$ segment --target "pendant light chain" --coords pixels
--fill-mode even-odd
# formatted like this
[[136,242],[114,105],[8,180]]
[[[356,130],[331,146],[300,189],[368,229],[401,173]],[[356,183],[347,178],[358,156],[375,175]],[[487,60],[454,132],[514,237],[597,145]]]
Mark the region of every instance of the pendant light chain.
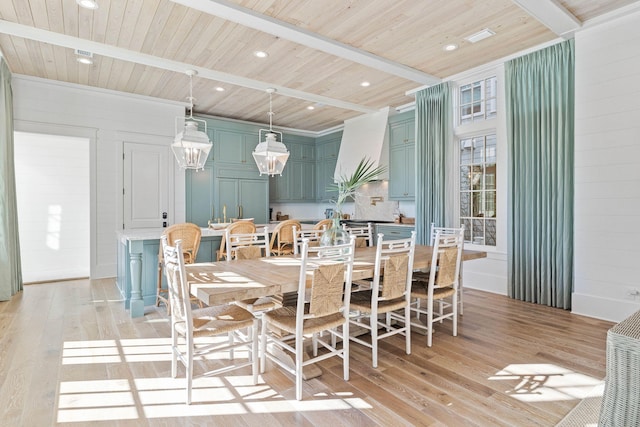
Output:
[[189,97],[190,105],[190,114],[189,118],[192,119],[193,119],[193,100],[194,102],[193,93],[193,85],[192,83],[193,73],[188,73],[190,80],[190,93]]
[[269,92],[270,101],[269,102],[269,114],[268,112],[269,118],[269,130],[272,131],[272,120],[274,113],[273,114],[272,101],[272,92]]

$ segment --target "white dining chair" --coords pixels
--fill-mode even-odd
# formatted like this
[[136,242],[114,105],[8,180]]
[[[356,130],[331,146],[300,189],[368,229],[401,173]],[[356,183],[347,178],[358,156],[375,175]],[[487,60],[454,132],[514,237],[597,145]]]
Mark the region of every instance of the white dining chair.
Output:
[[[177,375],[177,365],[178,359],[186,368],[186,404],[192,404],[192,385],[194,377],[194,358],[208,354],[224,352],[229,354],[230,359],[234,360],[234,349],[245,348],[248,354],[246,362],[240,362],[214,369],[201,375],[206,376],[216,375],[248,366],[252,366],[253,383],[257,385],[259,368],[258,345],[258,319],[250,312],[234,304],[227,304],[192,310],[181,240],[176,241],[174,247],[168,244],[167,236],[163,235],[161,239],[163,251],[164,269],[167,278],[171,308],[171,374],[174,379]],[[212,343],[209,338],[224,336],[223,342],[216,340]]]
[[[441,235],[452,234],[458,234],[461,229],[464,236],[465,228],[464,223],[460,228],[450,227],[437,227],[433,221],[430,226],[430,246],[434,246],[436,236],[439,231]],[[463,306],[464,308],[463,299],[463,266],[461,263],[458,291],[458,303],[459,305],[458,314],[463,315]],[[414,272],[414,279],[417,280],[428,281],[429,275],[429,270],[425,271],[418,271]],[[439,301],[441,313],[443,309],[443,305],[447,303],[442,300]]]
[[[412,270],[415,247],[415,230],[409,239],[384,240],[384,234],[378,234],[377,239],[374,269],[374,276],[369,289],[353,293],[350,305],[351,314],[350,321],[352,325],[370,331],[370,342],[358,336],[350,336],[352,341],[372,349],[372,366],[377,369],[378,363],[378,342],[391,336],[399,334],[405,336],[406,355],[411,353],[410,314],[410,298],[412,282]],[[381,322],[377,316],[385,314],[385,322]],[[383,328],[383,332],[378,331]]]
[[349,234],[356,237],[356,247],[363,247],[367,246],[370,247],[374,246],[373,225],[370,221],[366,226],[349,227],[345,224],[343,227]]
[[[300,267],[297,302],[296,306],[286,306],[263,313],[262,321],[261,344],[261,372],[265,371],[267,358],[295,377],[296,400],[302,400],[303,367],[336,356],[343,359],[343,377],[346,382],[349,378],[349,305],[351,293],[351,282],[355,249],[355,236],[346,244],[322,247],[310,254],[307,240],[303,241],[300,257]],[[280,355],[282,351],[293,355],[294,367],[281,360]],[[311,339],[313,354],[305,358],[305,345]],[[319,344],[325,351],[318,355]],[[336,344],[338,337],[342,342],[341,347]],[[310,287],[307,286],[307,278],[311,279]],[[329,333],[320,336],[324,331]],[[273,345],[267,346],[268,341]],[[276,348],[281,350],[274,352]]]
[[[262,231],[253,233],[232,234],[226,233],[227,260],[254,259],[265,257],[270,257],[271,253],[270,248],[270,239],[267,226]],[[254,314],[259,315],[263,312],[281,306],[282,296],[266,296],[259,298],[253,298],[235,301],[234,303]]]
[[[453,336],[457,336],[458,304],[458,291],[464,239],[464,230],[460,228],[458,234],[442,234],[437,231],[433,248],[431,265],[439,267],[430,269],[428,281],[419,280],[413,280],[411,291],[411,311],[416,314],[410,321],[413,328],[425,329],[427,333],[427,346],[432,347],[433,322],[451,319],[453,323]],[[451,298],[451,302],[443,306],[438,313],[434,313],[434,302]],[[421,316],[426,316],[426,326],[421,320]],[[422,301],[426,301],[426,307],[422,307]]]
[[294,226],[293,230],[295,242],[294,245],[294,255],[298,255],[304,239],[308,240],[309,247],[315,247],[319,246],[320,240],[324,233],[325,229],[310,229],[304,230]]

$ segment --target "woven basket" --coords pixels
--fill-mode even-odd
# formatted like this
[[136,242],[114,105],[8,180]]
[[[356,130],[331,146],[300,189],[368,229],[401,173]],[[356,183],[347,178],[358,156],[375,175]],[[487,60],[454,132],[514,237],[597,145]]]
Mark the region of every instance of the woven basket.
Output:
[[607,362],[605,387],[600,414],[599,426],[640,426],[640,310],[612,328],[607,333]]

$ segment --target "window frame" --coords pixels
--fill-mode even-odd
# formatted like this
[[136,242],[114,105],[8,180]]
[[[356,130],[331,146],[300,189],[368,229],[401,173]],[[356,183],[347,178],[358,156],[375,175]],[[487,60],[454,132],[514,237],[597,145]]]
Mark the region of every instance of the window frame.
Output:
[[[461,165],[460,152],[460,144],[462,140],[475,137],[483,137],[487,135],[496,135],[496,158],[495,165],[496,169],[495,198],[496,207],[495,214],[495,245],[488,245],[476,243],[466,240],[469,234],[465,231],[465,244],[468,248],[493,252],[503,251],[507,236],[500,236],[506,232],[506,210],[502,209],[503,197],[507,190],[507,183],[501,178],[502,168],[506,167],[506,153],[501,145],[506,144],[504,128],[504,102],[503,95],[504,87],[503,83],[504,75],[502,67],[492,67],[473,74],[464,75],[453,80],[453,127],[454,133],[451,146],[451,155],[453,170],[452,183],[455,194],[454,198],[451,202],[454,214],[452,219],[457,226],[461,226],[461,198],[462,192],[460,178]],[[495,107],[495,114],[489,118],[478,118],[466,123],[461,123],[461,88],[468,85],[478,82],[484,83],[492,77],[496,78],[495,87],[495,97],[491,98]],[[482,103],[484,108],[486,98]]]

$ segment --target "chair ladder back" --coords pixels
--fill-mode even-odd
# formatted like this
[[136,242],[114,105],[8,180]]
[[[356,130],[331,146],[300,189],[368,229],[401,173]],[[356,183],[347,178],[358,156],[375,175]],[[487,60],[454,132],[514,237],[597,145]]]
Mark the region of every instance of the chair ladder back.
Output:
[[385,263],[383,281],[380,293],[381,298],[387,300],[402,297],[407,292],[407,275],[409,271],[409,266],[408,261],[409,257],[406,253],[405,255],[393,255],[386,259]]
[[[413,231],[410,238],[384,241],[384,234],[379,233],[377,237],[377,245],[374,281],[374,290],[378,290],[379,299],[384,300],[392,300],[409,294],[411,285],[413,260],[415,251],[415,231]],[[384,261],[384,275],[380,278],[381,266]]]
[[322,265],[313,271],[313,275],[310,300],[309,315],[315,317],[320,317],[340,312],[343,302],[344,285],[345,281],[344,277],[345,267],[343,263],[338,264]]
[[185,322],[188,328],[191,324],[191,305],[187,279],[181,241],[177,240],[174,247],[169,245],[167,236],[163,235],[162,240],[164,267],[167,280],[170,304],[172,308],[172,322]]
[[[301,252],[302,259],[299,280],[297,309],[300,328],[304,319],[324,316],[342,311],[347,310],[350,298],[351,282],[355,252],[355,238],[353,235],[348,243],[334,246],[314,248],[313,256],[310,256],[307,238],[303,240]],[[312,276],[312,284],[310,293],[308,292],[306,283],[308,275]],[[305,315],[304,306],[309,301],[309,313]]]
[[293,253],[297,256],[300,252],[300,248],[302,244],[303,239],[309,239],[309,247],[315,247],[319,246],[320,240],[325,230],[321,229],[303,230],[294,225],[293,229],[294,241]]
[[227,259],[253,259],[271,255],[270,254],[268,229],[266,227],[260,232],[235,233],[233,234],[228,231],[225,232],[226,247]]
[[436,240],[434,248],[434,261],[438,264],[432,264],[438,266],[437,271],[433,279],[433,287],[440,288],[456,285],[459,279],[459,275],[461,263],[462,249],[464,241],[464,229],[458,229],[458,234],[441,234],[439,230],[436,234]]
[[219,250],[217,252],[217,260],[219,261],[227,257],[229,252],[227,250],[227,234],[235,235],[236,234],[247,234],[256,232],[256,227],[253,221],[240,220],[228,225],[225,229],[225,238],[222,239]]
[[465,227],[463,223],[460,228],[446,227],[436,227],[433,221],[430,228],[430,246],[434,246],[435,244],[437,234],[439,231],[441,235],[451,234],[455,235],[459,233],[462,228],[464,234]]
[[356,236],[356,248],[367,247],[373,247],[373,225],[369,222],[366,226],[360,227],[348,227],[344,224],[343,229],[351,235]]

